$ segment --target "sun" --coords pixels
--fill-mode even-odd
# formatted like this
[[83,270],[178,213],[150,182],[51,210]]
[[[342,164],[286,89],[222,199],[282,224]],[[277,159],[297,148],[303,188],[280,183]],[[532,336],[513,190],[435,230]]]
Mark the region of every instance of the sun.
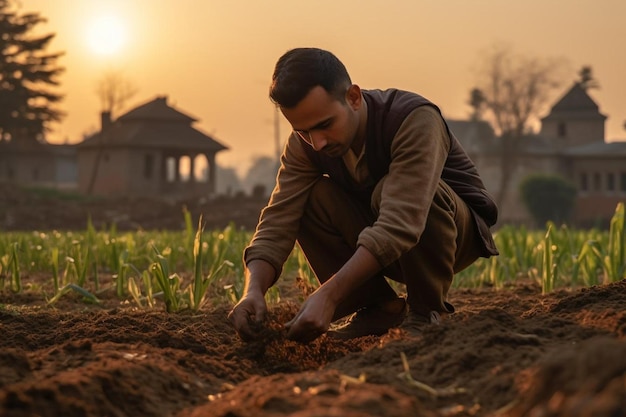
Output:
[[101,16],[90,22],[87,32],[86,41],[88,46],[91,51],[99,55],[112,55],[119,52],[124,46],[127,40],[127,34],[126,29],[122,21],[118,18],[114,16]]

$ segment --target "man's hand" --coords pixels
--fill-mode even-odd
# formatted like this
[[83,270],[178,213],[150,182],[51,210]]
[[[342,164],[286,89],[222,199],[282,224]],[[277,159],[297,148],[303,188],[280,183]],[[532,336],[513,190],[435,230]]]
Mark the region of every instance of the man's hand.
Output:
[[228,318],[243,341],[253,341],[258,335],[258,331],[266,317],[267,307],[263,294],[256,291],[248,291],[229,313]]
[[326,289],[322,286],[312,294],[309,297],[303,304],[299,311],[294,318],[284,325],[288,331],[287,338],[303,343],[307,343],[317,338],[327,331],[330,325],[336,308],[336,304],[333,299],[326,294]]
[[261,327],[266,317],[267,307],[264,296],[270,286],[273,284],[276,272],[272,265],[268,262],[263,260],[254,260],[249,262],[246,268],[246,280],[244,288],[244,294],[242,298],[229,313],[228,318],[241,338],[245,341],[250,341],[256,338]]

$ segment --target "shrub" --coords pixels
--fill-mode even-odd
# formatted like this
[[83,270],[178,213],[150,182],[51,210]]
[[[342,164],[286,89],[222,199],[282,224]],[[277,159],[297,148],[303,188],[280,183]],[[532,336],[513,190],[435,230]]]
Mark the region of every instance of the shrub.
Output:
[[520,185],[520,190],[523,201],[538,226],[544,226],[549,220],[558,223],[565,223],[569,219],[574,203],[577,191],[575,185],[557,175],[535,174],[525,178]]

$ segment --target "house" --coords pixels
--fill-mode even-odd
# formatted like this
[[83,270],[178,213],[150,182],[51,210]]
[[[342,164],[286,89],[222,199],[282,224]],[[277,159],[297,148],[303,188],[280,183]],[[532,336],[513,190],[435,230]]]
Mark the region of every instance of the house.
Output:
[[53,188],[71,188],[75,182],[76,175],[75,148],[71,145],[54,145],[41,142],[34,140],[0,140],[0,181],[26,185]]
[[[613,215],[618,202],[626,200],[626,142],[605,142],[605,126],[606,116],[600,112],[599,107],[579,83],[575,84],[554,104],[547,115],[541,119],[540,133],[527,135],[521,139],[513,154],[506,159],[502,158],[501,141],[485,127],[485,121],[449,121],[449,127],[459,139],[479,170],[488,191],[494,195],[501,197],[498,202],[500,211],[499,224],[532,224],[532,220],[520,196],[519,188],[522,181],[531,174],[542,173],[561,176],[575,185],[578,191],[572,220],[575,225],[583,226],[606,225]],[[510,177],[506,190],[502,189],[501,182],[505,169]]]
[[210,136],[196,129],[191,125],[197,120],[167,104],[167,97],[160,96],[129,111],[113,121],[107,111],[101,114],[101,131],[87,138],[77,146],[78,190],[83,193],[106,196],[136,196],[157,195],[166,196],[174,199],[212,195],[216,189],[216,154],[228,148]]
[[54,167],[50,157],[51,152],[46,145],[34,140],[30,141],[22,140],[0,140],[0,180],[29,184],[39,182],[43,183],[45,179],[53,178]]

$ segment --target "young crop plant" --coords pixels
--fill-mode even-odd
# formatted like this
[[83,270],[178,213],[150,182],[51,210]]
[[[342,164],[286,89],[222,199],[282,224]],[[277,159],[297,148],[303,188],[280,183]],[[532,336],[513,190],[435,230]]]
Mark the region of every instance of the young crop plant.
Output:
[[170,274],[170,269],[168,260],[154,247],[153,249],[156,254],[157,259],[150,267],[150,273],[155,279],[157,284],[162,291],[166,310],[169,313],[179,312],[181,304],[180,284],[181,280],[178,274]]
[[127,272],[130,266],[128,260],[129,254],[127,250],[123,250],[120,255],[117,264],[118,268],[117,273],[112,276],[115,278],[115,283],[117,297],[120,298],[124,297],[127,285]]
[[50,262],[53,281],[54,291],[55,294],[58,293],[60,287],[59,280],[59,251],[58,247],[54,247],[51,251],[51,258]]
[[73,283],[70,283],[63,286],[52,298],[48,300],[48,304],[51,305],[55,304],[59,299],[70,292],[74,292],[82,296],[85,301],[90,303],[97,304],[101,303],[99,299],[92,293],[84,288]]
[[148,308],[153,308],[155,305],[155,301],[153,292],[152,279],[151,274],[147,271],[143,271],[141,274],[145,295],[142,295],[141,290],[134,277],[129,277],[128,282],[128,289],[129,293],[137,305],[141,308],[147,307]]
[[617,206],[615,213],[611,220],[609,234],[609,240],[607,253],[603,259],[604,273],[606,282],[616,282],[626,277],[626,210],[623,202],[620,202]]
[[0,257],[0,285],[0,289],[4,288],[6,284],[5,281],[8,276],[8,282],[9,288],[12,292],[17,293],[21,292],[22,289],[20,265],[18,255],[18,249],[19,243],[15,242],[10,246],[10,254],[6,254]]
[[[204,242],[204,226],[202,222],[202,216],[200,216],[191,251],[193,259],[193,276],[189,285],[183,290],[181,289],[182,279],[177,273],[170,273],[170,262],[154,248],[157,255],[157,261],[152,264],[150,271],[162,291],[167,311],[171,313],[187,308],[193,311],[197,311],[206,303],[208,291],[211,285],[223,275],[234,264],[229,260],[225,258],[229,243],[224,233],[216,231],[208,234],[208,241]],[[205,276],[204,269],[207,262],[208,272]],[[137,294],[136,288],[133,288],[135,299]],[[224,231],[228,233],[228,228]]]
[[[229,228],[226,228],[225,233],[211,233],[207,242],[203,241],[204,226],[202,223],[202,216],[200,216],[197,229],[193,243],[193,259],[194,275],[191,284],[187,287],[187,291],[189,306],[193,311],[197,311],[203,306],[206,301],[208,290],[212,283],[225,273],[227,269],[234,266],[232,262],[225,258],[229,242],[225,234],[229,232]],[[203,260],[205,247],[207,250],[209,271],[205,276],[203,272]]]
[[[85,288],[91,258],[93,257],[91,247],[87,247],[84,251],[78,240],[72,240],[70,252],[73,256],[66,255],[64,272],[59,275],[60,266],[59,261],[60,255],[60,251],[58,247],[53,247],[50,251],[50,267],[53,281],[54,295],[47,302],[51,305],[55,303],[62,297],[70,292],[74,292],[82,296],[85,301],[95,304],[100,304],[100,300],[91,292]],[[97,271],[95,275],[97,284]],[[97,268],[94,264],[94,270]]]
[[554,253],[558,247],[553,244],[552,236],[553,224],[549,223],[547,231],[542,245],[543,249],[542,280],[542,294],[546,294],[554,290],[554,284],[556,277],[556,264],[554,261]]

